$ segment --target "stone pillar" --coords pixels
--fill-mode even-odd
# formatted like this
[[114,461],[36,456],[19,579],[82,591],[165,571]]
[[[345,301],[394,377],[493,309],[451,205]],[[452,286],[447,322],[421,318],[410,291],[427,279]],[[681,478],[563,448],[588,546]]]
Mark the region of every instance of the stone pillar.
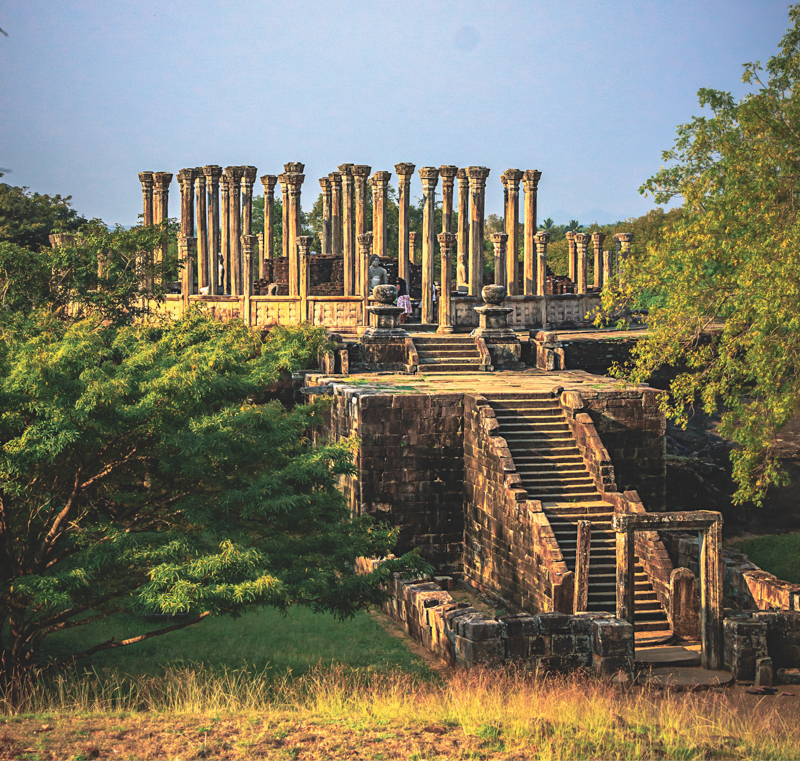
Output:
[[608,282],[609,283],[613,276],[613,269],[614,265],[612,252],[608,250],[603,250],[603,273],[602,284],[604,288]]
[[603,266],[602,257],[602,246],[606,236],[605,234],[598,232],[594,232],[591,237],[593,247],[594,259],[594,275],[593,284],[595,289],[601,289],[603,284],[602,273]]
[[618,241],[620,249],[620,258],[624,260],[630,253],[630,248],[634,238],[633,233],[627,233],[623,232],[615,235]]
[[243,278],[242,297],[242,318],[246,325],[251,326],[256,323],[251,305],[251,298],[253,294],[253,286],[255,269],[254,262],[258,249],[258,236],[250,234],[241,236],[242,252],[242,272]]
[[231,236],[230,219],[230,183],[228,177],[224,173],[220,179],[221,197],[221,250],[223,273],[220,284],[220,294],[231,294],[231,251],[230,240]]
[[480,295],[482,290],[485,195],[485,186],[490,170],[485,167],[472,166],[467,168],[470,187],[470,231],[469,294],[475,296]]
[[178,179],[181,195],[181,208],[180,235],[184,237],[194,237],[194,183],[196,175],[196,170],[192,168],[183,168],[178,173]]
[[278,182],[281,184],[282,200],[282,248],[281,257],[288,257],[288,240],[289,218],[289,188],[286,177],[286,172],[277,175]]
[[574,613],[585,612],[588,608],[588,581],[590,565],[591,522],[587,520],[578,520],[577,525],[574,601]]
[[192,236],[186,236],[178,235],[178,256],[181,266],[181,291],[184,314],[188,308],[189,302],[189,295],[191,295],[194,278],[194,263],[196,255],[196,238]]
[[550,233],[545,231],[538,231],[534,237],[537,256],[537,261],[536,265],[537,277],[535,293],[539,296],[545,296],[547,289],[547,248],[550,238]]
[[[416,231],[410,231],[408,235],[409,235],[409,262],[417,265],[416,250],[416,241],[418,234]],[[410,287],[410,280],[406,282]],[[409,272],[409,278],[410,276],[410,270]]]
[[456,282],[457,280],[457,288],[461,293],[469,290],[468,268],[469,258],[469,182],[466,171],[463,167],[457,171],[456,177],[459,183],[458,192],[458,229],[457,233],[458,245]]
[[414,260],[410,256],[409,240],[410,228],[409,220],[410,186],[411,180],[415,167],[413,163],[397,163],[395,167],[398,179],[398,206],[399,218],[398,241],[398,267],[399,275],[410,287],[410,277],[409,262]]
[[344,296],[356,295],[356,262],[355,239],[353,211],[353,204],[354,178],[351,164],[343,164],[338,167],[342,178],[342,229]]
[[354,165],[353,168],[355,212],[355,236],[357,237],[366,232],[366,182],[372,167],[365,165]]
[[[165,221],[169,218],[169,187],[173,177],[172,173],[162,172],[158,172],[153,174],[154,186],[154,224],[159,224]],[[167,248],[168,244],[166,242],[154,252],[156,260],[155,262],[157,270],[161,270],[167,255]],[[159,280],[164,278],[159,274]]]
[[[706,669],[717,670],[721,669],[723,664],[722,641],[722,627],[723,613],[722,596],[723,590],[722,539],[722,519],[719,515],[719,519],[711,524],[702,536],[702,541],[699,560],[701,585],[700,594],[700,625],[702,660],[701,666]],[[627,241],[628,247],[632,239],[631,232],[621,234],[630,237]]]
[[523,172],[517,169],[507,169],[504,174],[508,197],[505,210],[505,226],[508,242],[506,249],[506,284],[509,295],[518,295],[519,291],[518,286],[519,216],[519,194],[520,182],[523,177]]
[[370,290],[369,283],[369,268],[371,256],[373,236],[372,232],[366,232],[359,235],[357,239],[359,247],[358,270],[358,291],[363,301],[363,321],[365,325],[369,325],[369,313],[367,310],[369,303]]
[[274,191],[277,181],[277,177],[272,175],[264,175],[260,178],[264,191],[264,248],[259,257],[258,277],[261,279],[265,277],[265,269],[264,260],[274,258]]
[[576,247],[576,259],[577,267],[576,271],[577,277],[577,294],[586,294],[587,290],[588,249],[588,245],[591,236],[586,233],[575,233],[574,238],[574,243]]
[[568,245],[568,275],[570,280],[575,284],[577,280],[577,257],[574,231],[568,231],[566,234],[566,238]]
[[378,171],[372,175],[373,201],[373,219],[374,253],[379,257],[387,257],[387,229],[386,208],[388,197],[388,184],[392,174],[387,171]]
[[523,295],[535,295],[538,280],[537,267],[537,259],[535,237],[537,230],[537,201],[538,183],[542,173],[537,170],[526,170],[523,175],[523,186],[525,194],[524,210],[523,273]]
[[342,175],[338,172],[332,172],[328,174],[331,184],[331,215],[332,219],[331,240],[332,254],[336,256],[342,256]]
[[431,324],[437,319],[433,308],[434,259],[435,255],[435,192],[438,182],[438,170],[434,167],[424,167],[419,170],[419,175],[423,185],[423,204],[422,257],[422,268],[421,320],[422,324]]
[[207,223],[209,282],[209,295],[215,295],[221,293],[221,286],[219,274],[220,234],[220,202],[219,193],[222,168],[216,165],[208,165],[203,167],[203,173],[206,179],[207,203],[208,223]]
[[142,186],[143,200],[143,209],[142,226],[147,227],[152,226],[154,221],[153,196],[153,172],[149,171],[139,172],[139,178]]
[[448,165],[439,166],[439,175],[442,180],[442,231],[448,233],[452,231],[453,196],[454,184],[458,169],[456,166]]
[[229,240],[230,262],[230,275],[229,279],[231,290],[231,295],[239,296],[243,294],[242,247],[241,237],[242,233],[241,200],[241,194],[242,166],[230,166],[225,168],[225,173],[228,179],[229,193]]
[[198,293],[202,293],[201,289],[209,289],[205,292],[210,293],[209,270],[208,234],[207,223],[208,219],[207,210],[206,177],[202,167],[196,169],[195,187],[197,212],[197,277]]
[[243,166],[242,169],[242,234],[248,236],[252,235],[252,211],[253,189],[257,174],[257,168],[253,166]]
[[440,246],[441,268],[441,296],[439,304],[438,325],[437,334],[449,334],[454,332],[451,316],[451,293],[453,285],[452,270],[452,252],[456,242],[456,235],[448,231],[444,231],[437,236]]
[[292,172],[286,172],[286,180],[289,190],[289,201],[288,222],[289,226],[288,247],[289,296],[300,296],[299,271],[300,267],[298,245],[298,240],[301,230],[300,217],[301,205],[301,187],[305,177],[302,173]]
[[322,189],[322,215],[321,244],[321,254],[326,255],[331,255],[331,199],[332,195],[331,182],[329,177],[319,178],[319,182]]
[[506,285],[506,247],[509,236],[505,233],[492,233],[491,239],[494,249],[494,284],[505,287]]
[[298,245],[299,271],[299,292],[301,299],[301,308],[300,313],[301,321],[309,321],[308,298],[310,294],[310,250],[313,240],[313,236],[302,235],[297,237]]
[[616,617],[629,623],[634,627],[635,556],[634,551],[634,531],[617,531],[616,536],[617,594]]

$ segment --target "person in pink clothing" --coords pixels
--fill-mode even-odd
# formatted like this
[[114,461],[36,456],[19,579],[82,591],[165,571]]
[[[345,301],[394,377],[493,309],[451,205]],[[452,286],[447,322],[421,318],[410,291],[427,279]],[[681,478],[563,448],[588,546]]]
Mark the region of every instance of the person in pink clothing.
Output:
[[412,307],[405,280],[399,277],[396,280],[396,284],[398,291],[397,306],[403,307],[404,311],[400,316],[399,321],[401,325],[406,322],[407,318],[412,312]]

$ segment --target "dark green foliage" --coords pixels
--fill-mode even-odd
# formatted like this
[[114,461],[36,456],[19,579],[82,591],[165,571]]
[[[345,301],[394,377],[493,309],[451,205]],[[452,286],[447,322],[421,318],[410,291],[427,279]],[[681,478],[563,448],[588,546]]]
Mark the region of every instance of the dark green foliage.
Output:
[[28,188],[11,186],[5,183],[0,183],[0,243],[5,242],[35,250],[49,245],[49,235],[54,232],[75,232],[88,221],[71,208],[71,196],[63,197],[59,195],[51,196],[30,192]]

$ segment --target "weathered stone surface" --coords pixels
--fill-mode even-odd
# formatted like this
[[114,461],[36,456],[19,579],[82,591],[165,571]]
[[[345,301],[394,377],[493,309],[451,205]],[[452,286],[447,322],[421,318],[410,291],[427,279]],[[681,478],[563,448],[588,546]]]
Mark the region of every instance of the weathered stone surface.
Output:
[[738,681],[753,681],[756,676],[756,662],[761,658],[768,657],[767,642],[767,624],[762,621],[739,617],[726,619],[723,626],[724,636],[724,664]]

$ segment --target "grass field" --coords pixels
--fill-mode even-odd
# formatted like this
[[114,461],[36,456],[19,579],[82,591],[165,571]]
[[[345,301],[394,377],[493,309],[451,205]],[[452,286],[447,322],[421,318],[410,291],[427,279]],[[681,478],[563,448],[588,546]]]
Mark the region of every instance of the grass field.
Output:
[[764,570],[783,580],[794,583],[800,583],[800,533],[788,533],[777,535],[766,535],[741,539],[735,539],[730,543],[733,548],[748,555],[750,560]]

